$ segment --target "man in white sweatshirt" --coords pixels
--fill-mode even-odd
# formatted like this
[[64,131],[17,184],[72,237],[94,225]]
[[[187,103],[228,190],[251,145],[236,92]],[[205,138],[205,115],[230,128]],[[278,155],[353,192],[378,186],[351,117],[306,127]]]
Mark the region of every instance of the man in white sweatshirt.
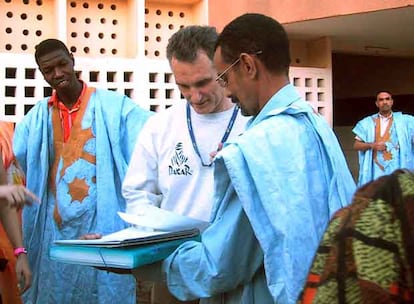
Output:
[[[218,35],[214,27],[204,26],[189,26],[181,29],[170,38],[167,48],[167,55],[176,83],[186,100],[175,104],[164,112],[158,113],[149,119],[139,136],[123,183],[122,192],[127,202],[127,213],[139,213],[143,205],[152,205],[203,221],[209,221],[213,202],[213,158],[224,142],[233,140],[244,131],[245,125],[249,118],[241,115],[239,108],[225,95],[225,91],[216,80],[217,72],[213,65],[214,48]],[[153,295],[164,303],[176,303],[164,285],[155,284]]]
[[127,202],[127,212],[133,214],[139,211],[142,204],[149,204],[204,221],[209,221],[211,208],[213,203],[213,157],[225,141],[230,141],[243,132],[248,117],[242,116],[237,106],[226,96],[223,88],[215,81],[217,73],[213,65],[214,48],[218,35],[214,27],[206,26],[189,26],[181,29],[170,38],[167,48],[167,56],[177,84],[186,101],[179,102],[163,112],[158,113],[149,119],[139,136],[123,183],[122,192]]

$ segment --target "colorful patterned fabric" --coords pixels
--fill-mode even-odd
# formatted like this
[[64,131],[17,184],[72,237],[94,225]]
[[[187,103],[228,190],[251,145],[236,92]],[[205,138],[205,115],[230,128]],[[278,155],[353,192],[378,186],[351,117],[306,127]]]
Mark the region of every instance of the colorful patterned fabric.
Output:
[[316,303],[376,303],[414,303],[414,173],[410,171],[398,170],[392,174],[381,177],[360,188],[356,193],[351,205],[338,211],[331,221],[323,237],[312,266],[302,297],[299,302],[303,304]]
[[[3,303],[14,304],[22,303],[19,291],[17,287],[17,279],[15,269],[16,258],[14,257],[13,248],[2,225],[0,223],[0,260],[4,261],[0,274],[0,284],[1,296]],[[0,149],[1,155],[7,176],[7,180],[9,184],[24,184],[24,176],[14,157],[12,149],[12,139],[14,131],[14,124],[11,122],[6,122],[0,121]]]

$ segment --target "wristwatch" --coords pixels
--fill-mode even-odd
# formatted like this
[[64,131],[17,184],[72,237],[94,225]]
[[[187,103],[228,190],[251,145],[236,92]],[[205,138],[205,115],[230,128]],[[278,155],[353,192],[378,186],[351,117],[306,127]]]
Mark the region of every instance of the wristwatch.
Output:
[[14,256],[17,257],[21,254],[27,254],[27,249],[23,247],[17,247],[19,248],[15,248],[14,251]]

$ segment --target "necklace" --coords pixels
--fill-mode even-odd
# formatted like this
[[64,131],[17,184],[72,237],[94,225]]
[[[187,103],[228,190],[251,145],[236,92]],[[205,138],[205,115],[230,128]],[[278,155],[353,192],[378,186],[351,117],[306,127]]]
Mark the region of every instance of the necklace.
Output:
[[[187,120],[187,125],[189,133],[192,143],[193,147],[201,162],[202,166],[207,167],[208,167],[212,166],[213,162],[211,162],[208,164],[204,163],[198,148],[197,144],[193,130],[191,118],[191,113],[190,106],[187,102],[186,112]],[[231,131],[234,124],[235,120],[236,119],[239,107],[236,105],[234,108],[233,112],[220,143],[225,143]]]

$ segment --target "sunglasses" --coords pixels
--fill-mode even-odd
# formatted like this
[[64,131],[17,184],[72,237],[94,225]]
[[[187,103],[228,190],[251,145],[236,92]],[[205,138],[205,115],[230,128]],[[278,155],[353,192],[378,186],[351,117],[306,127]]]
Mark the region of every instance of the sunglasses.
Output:
[[[228,80],[226,76],[225,76],[228,72],[229,71],[240,62],[241,58],[241,53],[238,58],[228,67],[221,73],[217,76],[215,80],[219,83],[220,86],[224,88],[227,87],[228,83]],[[257,55],[262,54],[262,51],[255,51],[257,52],[249,53],[249,54],[253,55]]]

